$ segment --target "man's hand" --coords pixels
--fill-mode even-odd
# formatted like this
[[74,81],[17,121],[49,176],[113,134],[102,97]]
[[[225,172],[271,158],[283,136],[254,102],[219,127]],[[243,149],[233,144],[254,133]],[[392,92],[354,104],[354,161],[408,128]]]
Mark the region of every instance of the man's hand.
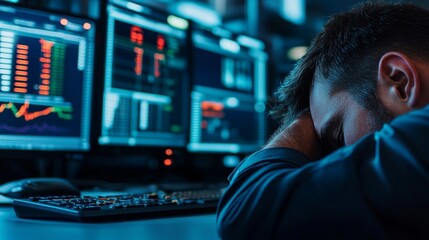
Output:
[[267,144],[264,148],[281,147],[285,147],[292,148],[299,151],[303,153],[312,160],[319,160],[322,156],[322,147],[320,142],[315,131],[312,119],[309,113],[302,113],[300,117],[287,126],[283,126],[278,129],[273,135]]

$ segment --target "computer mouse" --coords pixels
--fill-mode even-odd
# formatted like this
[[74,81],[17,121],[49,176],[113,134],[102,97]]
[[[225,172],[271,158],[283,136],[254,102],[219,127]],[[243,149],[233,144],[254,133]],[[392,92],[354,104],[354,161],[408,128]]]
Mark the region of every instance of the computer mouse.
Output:
[[51,196],[74,195],[80,195],[79,189],[65,179],[59,178],[26,178],[24,179],[16,180],[9,182],[0,185],[0,194],[7,197],[12,198],[25,198],[37,196]]

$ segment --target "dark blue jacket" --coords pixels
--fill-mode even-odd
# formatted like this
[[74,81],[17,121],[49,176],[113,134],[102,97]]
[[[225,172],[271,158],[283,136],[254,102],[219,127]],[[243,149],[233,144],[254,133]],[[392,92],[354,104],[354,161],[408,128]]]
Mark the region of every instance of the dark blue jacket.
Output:
[[260,150],[243,160],[230,176],[230,185],[220,201],[217,221],[219,234],[224,239],[429,239],[429,107],[400,116],[377,132],[365,137],[355,144],[341,149],[316,162],[311,162],[300,152],[286,148],[272,148]]

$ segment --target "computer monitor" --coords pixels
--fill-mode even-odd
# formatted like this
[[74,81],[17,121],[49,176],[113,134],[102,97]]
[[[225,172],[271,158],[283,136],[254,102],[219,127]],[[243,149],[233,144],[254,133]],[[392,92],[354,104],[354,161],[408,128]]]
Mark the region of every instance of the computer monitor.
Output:
[[197,26],[193,30],[192,68],[193,84],[191,95],[191,115],[190,138],[188,146],[188,151],[195,152],[240,153],[246,153],[256,150],[265,142],[266,134],[265,108],[266,96],[266,68],[267,54],[263,51],[264,43],[260,40],[243,35],[235,35],[224,29],[219,28],[207,29]]
[[109,146],[130,147],[134,149],[138,147],[185,147],[186,145],[189,93],[187,46],[188,46],[187,29],[188,21],[142,5],[127,1],[116,0],[107,6],[107,23],[105,72],[101,126],[101,133],[98,139],[99,146]]
[[90,123],[93,59],[93,50],[95,31],[95,24],[90,20],[54,13],[19,7],[12,5],[0,5],[0,149],[9,150],[86,151],[90,149]]

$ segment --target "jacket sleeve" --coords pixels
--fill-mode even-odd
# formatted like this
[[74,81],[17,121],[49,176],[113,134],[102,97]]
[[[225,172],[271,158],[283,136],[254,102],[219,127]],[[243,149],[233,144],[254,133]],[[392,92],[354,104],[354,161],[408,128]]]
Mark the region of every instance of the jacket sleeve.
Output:
[[429,236],[429,165],[429,107],[396,118],[389,124],[384,125],[381,130],[362,139],[358,143],[339,150],[316,162],[310,163],[302,153],[288,148],[269,148],[256,152],[241,162],[230,176],[230,185],[223,195],[218,208],[217,225],[220,236],[224,239],[269,239],[273,238],[306,239],[322,239],[327,237],[364,239],[371,238],[379,239],[390,238],[416,238],[424,235]]

